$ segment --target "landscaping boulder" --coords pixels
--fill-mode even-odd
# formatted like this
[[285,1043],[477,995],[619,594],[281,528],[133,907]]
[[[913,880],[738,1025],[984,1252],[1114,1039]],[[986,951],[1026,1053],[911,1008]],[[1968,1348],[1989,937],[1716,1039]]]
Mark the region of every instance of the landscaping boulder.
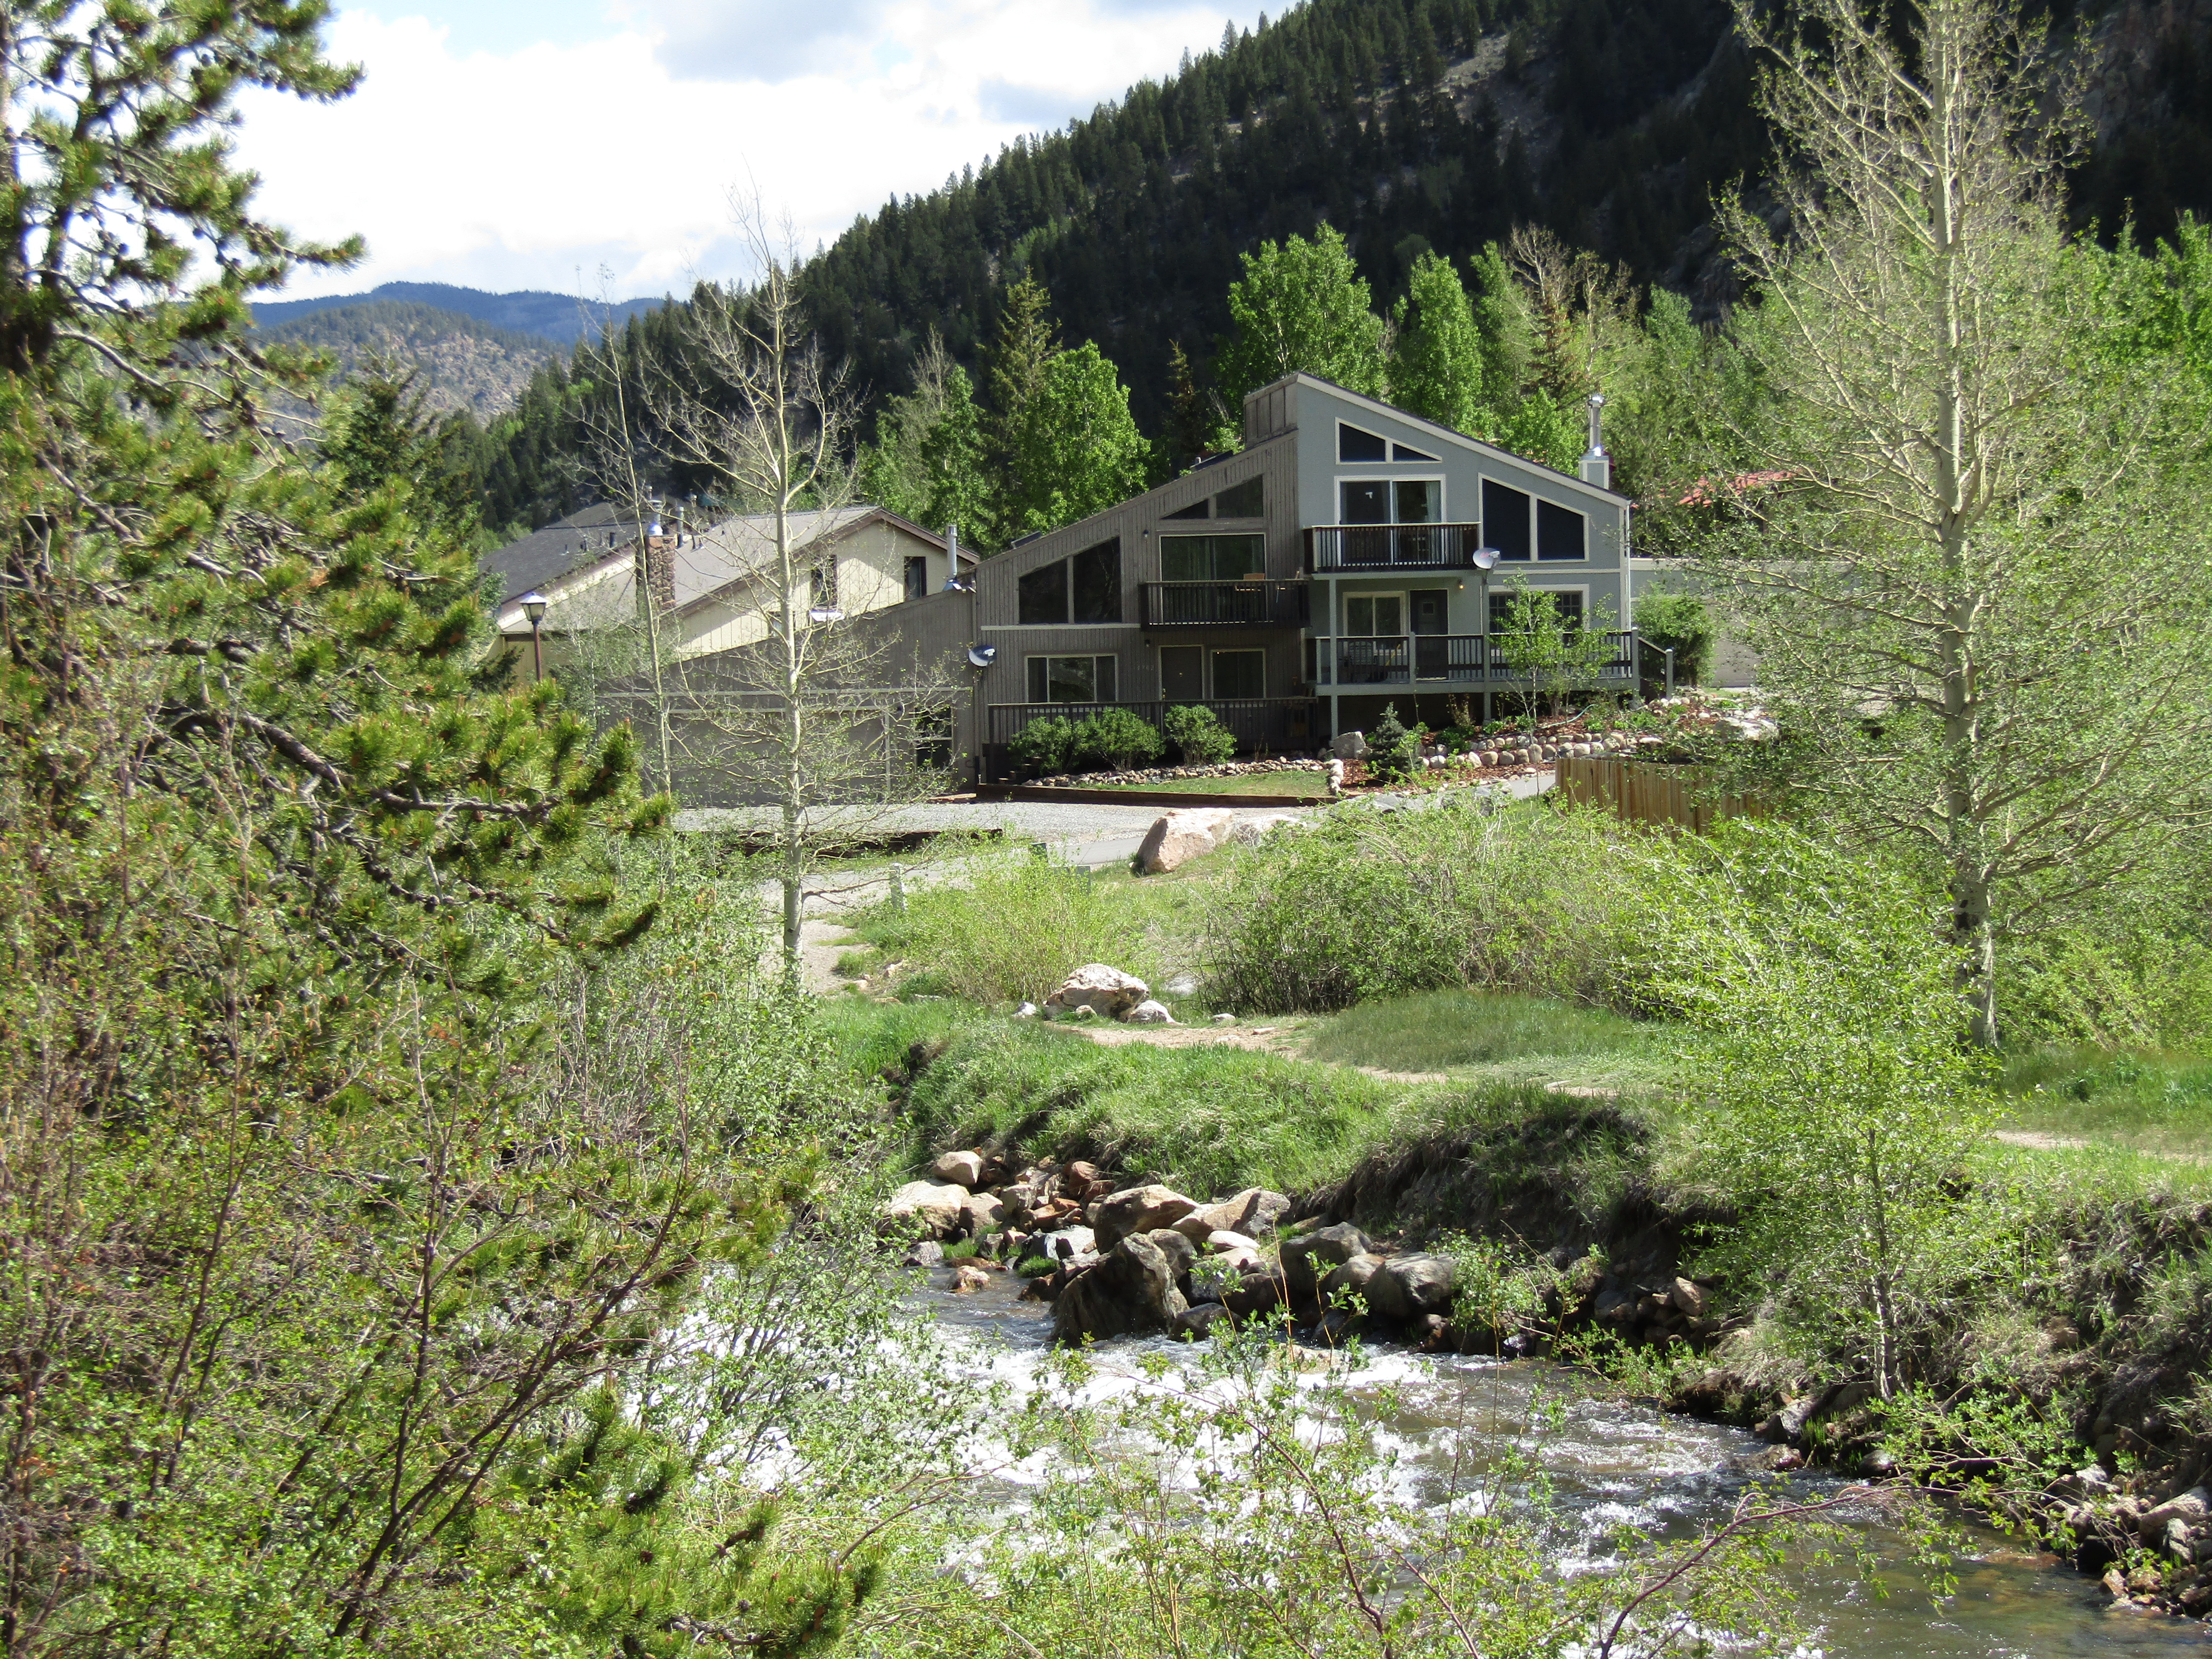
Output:
[[1340,761],[1363,758],[1368,753],[1368,746],[1362,732],[1352,731],[1338,734],[1333,740],[1331,752],[1334,759]]
[[1160,1184],[1124,1189],[1098,1201],[1088,1218],[1102,1251],[1127,1237],[1171,1226],[1199,1208],[1197,1202]]
[[1138,1004],[1131,1009],[1127,1018],[1128,1024],[1143,1025],[1154,1024],[1170,1025],[1177,1024],[1169,1009],[1164,1005],[1155,1000],[1147,1000]]
[[1302,1302],[1312,1299],[1323,1273],[1358,1255],[1373,1254],[1371,1242],[1355,1226],[1346,1223],[1321,1228],[1284,1244],[1279,1253],[1283,1280],[1292,1298]]
[[1291,1200],[1283,1194],[1256,1188],[1243,1190],[1227,1200],[1201,1207],[1176,1224],[1187,1236],[1199,1243],[1215,1231],[1236,1232],[1255,1239],[1271,1231],[1291,1206]]
[[1372,1282],[1367,1293],[1371,1309],[1383,1316],[1402,1322],[1413,1322],[1429,1315],[1446,1312],[1455,1290],[1453,1263],[1446,1257],[1418,1252],[1390,1259]]
[[1102,1256],[1097,1266],[1073,1279],[1061,1291],[1054,1304],[1054,1339],[1063,1342],[1167,1330],[1188,1305],[1176,1286],[1174,1266],[1164,1251],[1147,1237],[1123,1237]]
[[1155,822],[1138,851],[1139,867],[1145,874],[1170,872],[1217,848],[1235,823],[1235,814],[1227,809],[1188,809],[1168,812]]
[[878,1210],[878,1231],[888,1235],[918,1229],[929,1237],[943,1238],[961,1224],[963,1208],[970,1194],[963,1187],[920,1181],[901,1185]]
[[1224,845],[1255,846],[1271,834],[1286,826],[1299,823],[1300,818],[1289,810],[1251,815],[1235,821],[1221,840]]
[[1079,1010],[1100,1016],[1118,1018],[1150,996],[1146,982],[1107,964],[1091,963],[1077,969],[1046,1001],[1047,1012],[1058,1015],[1073,1015]]
[[930,1180],[945,1184],[955,1184],[971,1190],[981,1186],[983,1159],[981,1154],[973,1151],[952,1151],[941,1155],[930,1164],[928,1174]]

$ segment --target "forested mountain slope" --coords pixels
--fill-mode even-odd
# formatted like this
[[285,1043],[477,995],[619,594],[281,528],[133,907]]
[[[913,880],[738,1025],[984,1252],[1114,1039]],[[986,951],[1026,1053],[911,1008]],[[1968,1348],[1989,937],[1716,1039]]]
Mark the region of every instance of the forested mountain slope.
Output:
[[449,284],[392,282],[361,294],[256,302],[253,308],[257,322],[264,328],[335,308],[389,301],[428,307],[467,317],[500,329],[533,335],[562,345],[572,345],[589,333],[596,335],[611,321],[623,322],[666,304],[664,299],[637,298],[605,306],[580,302],[575,296],[538,290],[494,293]]
[[[1243,252],[1325,221],[1342,232],[1382,307],[1401,292],[1413,260],[1431,247],[1462,261],[1527,222],[1620,264],[1632,282],[1682,291],[1707,320],[1720,315],[1732,293],[1708,222],[1713,191],[1765,167],[1768,138],[1752,106],[1753,70],[1721,0],[1310,0],[1095,113],[857,222],[805,268],[803,283],[815,325],[872,403],[907,389],[915,355],[933,330],[968,366],[997,325],[1000,297],[1024,273],[1044,284],[1064,340],[1095,342],[1116,364],[1147,433],[1166,425],[1172,348],[1179,345],[1203,374],[1228,324],[1225,297]],[[2075,175],[2075,217],[2114,226],[2131,210],[2145,234],[2166,234],[2180,211],[2212,207],[2212,0],[2130,1],[2093,10],[2059,0],[2055,33],[2105,54],[2088,100],[2099,135]],[[541,374],[523,415],[495,435],[503,462],[485,491],[492,521],[542,523],[580,502],[568,369]],[[627,342],[646,358],[680,350],[679,308],[630,322]]]

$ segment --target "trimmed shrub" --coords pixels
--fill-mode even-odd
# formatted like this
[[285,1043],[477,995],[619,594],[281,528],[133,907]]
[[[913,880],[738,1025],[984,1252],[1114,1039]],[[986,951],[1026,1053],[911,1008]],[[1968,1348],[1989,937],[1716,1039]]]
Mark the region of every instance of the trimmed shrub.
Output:
[[1072,763],[1122,770],[1159,760],[1165,745],[1158,730],[1128,708],[1108,708],[1096,712],[1073,728]]
[[1079,726],[1065,717],[1055,716],[1032,720],[1020,730],[1008,744],[1008,758],[1016,768],[1033,776],[1068,771],[1073,757]]
[[1211,708],[1200,704],[1174,706],[1166,710],[1163,723],[1166,739],[1177,749],[1182,765],[1215,764],[1229,760],[1237,750],[1236,736],[1223,726]]

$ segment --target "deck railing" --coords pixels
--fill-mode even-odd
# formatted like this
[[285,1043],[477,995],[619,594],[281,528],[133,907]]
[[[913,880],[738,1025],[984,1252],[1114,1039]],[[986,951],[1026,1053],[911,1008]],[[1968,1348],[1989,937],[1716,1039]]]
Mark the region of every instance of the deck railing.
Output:
[[[1421,682],[1521,684],[1526,679],[1510,665],[1503,635],[1414,635],[1337,636],[1317,653],[1324,684],[1333,665],[1337,686],[1408,684]],[[1611,652],[1591,667],[1588,678],[1602,686],[1633,680],[1636,671],[1636,638],[1632,631],[1612,631],[1606,635]]]
[[1141,584],[1141,617],[1147,629],[1200,626],[1304,627],[1309,622],[1309,583],[1257,579],[1235,581],[1151,582]]
[[1307,570],[1318,573],[1405,569],[1474,568],[1474,552],[1482,545],[1479,524],[1458,524],[1313,526],[1304,530]]

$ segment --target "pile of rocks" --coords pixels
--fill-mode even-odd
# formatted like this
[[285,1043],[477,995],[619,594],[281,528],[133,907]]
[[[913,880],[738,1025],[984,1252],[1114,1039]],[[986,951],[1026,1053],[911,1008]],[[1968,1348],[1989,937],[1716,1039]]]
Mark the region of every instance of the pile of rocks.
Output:
[[[1638,736],[1622,732],[1599,733],[1563,732],[1547,734],[1498,734],[1488,747],[1451,754],[1433,746],[1424,750],[1419,763],[1426,769],[1440,770],[1455,769],[1508,769],[1573,756],[1625,755],[1663,744],[1663,738],[1648,734]],[[1334,753],[1338,762],[1364,759],[1370,750],[1363,732],[1343,732],[1334,741]]]
[[1106,787],[1149,784],[1172,780],[1261,775],[1281,772],[1322,770],[1324,762],[1301,751],[1279,758],[1248,762],[1073,775],[1054,775],[1038,778],[1035,782],[1048,787]]

